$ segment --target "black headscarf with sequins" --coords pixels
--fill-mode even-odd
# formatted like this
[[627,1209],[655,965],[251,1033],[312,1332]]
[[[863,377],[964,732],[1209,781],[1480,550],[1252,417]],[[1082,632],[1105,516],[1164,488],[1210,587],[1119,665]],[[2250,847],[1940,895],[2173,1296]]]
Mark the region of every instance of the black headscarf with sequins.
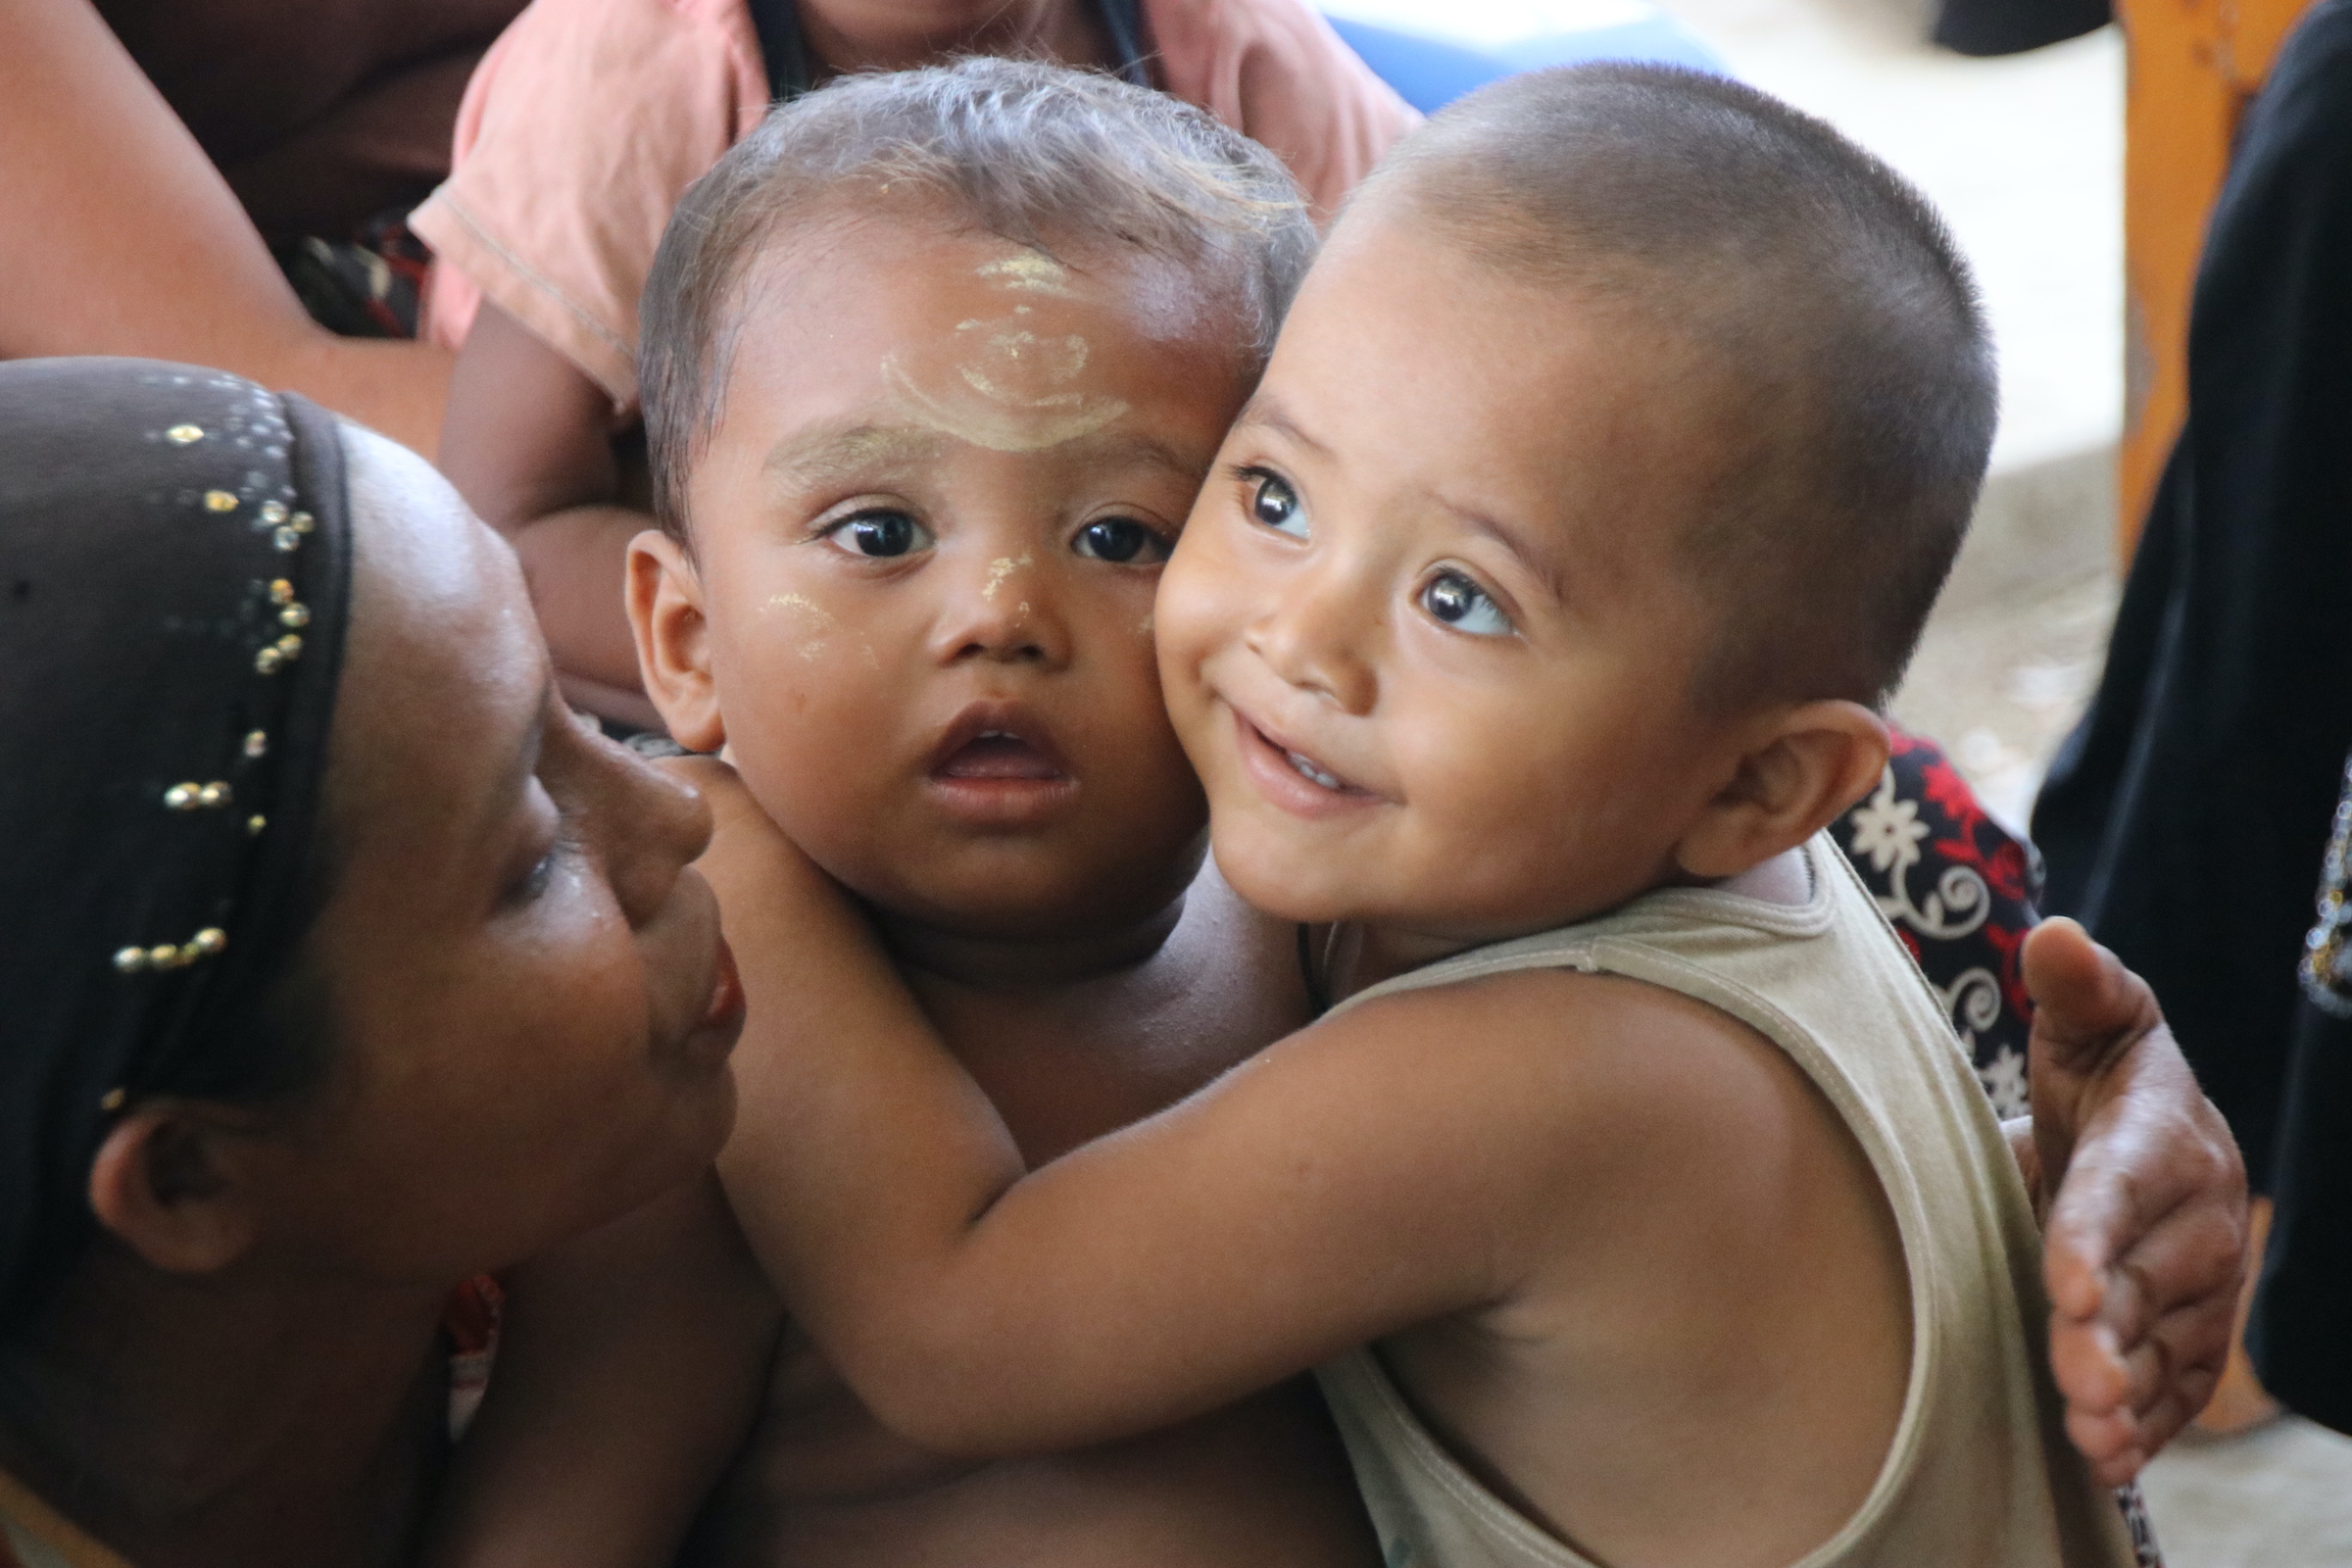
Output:
[[120,358],[0,363],[0,1330],[21,1324],[85,1247],[93,1225],[85,1194],[92,1158],[117,1111],[164,1093],[233,1099],[283,1087],[288,1047],[262,1010],[314,914],[313,847],[349,602],[350,557],[341,440],[330,414],[218,371]]

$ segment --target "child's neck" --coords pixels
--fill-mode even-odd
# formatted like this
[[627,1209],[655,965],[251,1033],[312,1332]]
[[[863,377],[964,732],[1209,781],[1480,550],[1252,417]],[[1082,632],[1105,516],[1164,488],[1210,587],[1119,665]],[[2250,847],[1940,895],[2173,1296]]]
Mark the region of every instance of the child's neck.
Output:
[[[1348,924],[1333,928],[1326,946],[1330,993],[1336,1001],[1394,977],[1485,945],[1536,934],[1534,930],[1474,938],[1425,932],[1398,925]],[[1790,849],[1732,877],[1716,881],[1667,881],[1644,892],[1675,886],[1701,887],[1776,905],[1801,907],[1812,899],[1811,873],[1801,849]],[[1598,917],[1600,910],[1559,924]]]
[[878,908],[871,910],[887,945],[901,963],[954,983],[994,991],[1051,988],[1099,978],[1145,963],[1162,950],[1184,914],[1186,900],[1181,892],[1165,906],[1124,921],[1092,921],[1064,930],[1020,937],[982,935],[926,925]]

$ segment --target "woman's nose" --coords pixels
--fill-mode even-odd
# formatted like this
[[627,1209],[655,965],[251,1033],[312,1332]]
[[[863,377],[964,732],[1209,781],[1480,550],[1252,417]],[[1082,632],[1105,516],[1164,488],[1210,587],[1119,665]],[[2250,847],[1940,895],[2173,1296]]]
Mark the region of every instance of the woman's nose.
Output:
[[584,743],[597,754],[585,765],[597,797],[591,813],[603,838],[603,858],[616,902],[633,929],[650,922],[667,902],[683,868],[702,856],[713,833],[713,816],[708,804],[692,785],[625,749],[599,740]]

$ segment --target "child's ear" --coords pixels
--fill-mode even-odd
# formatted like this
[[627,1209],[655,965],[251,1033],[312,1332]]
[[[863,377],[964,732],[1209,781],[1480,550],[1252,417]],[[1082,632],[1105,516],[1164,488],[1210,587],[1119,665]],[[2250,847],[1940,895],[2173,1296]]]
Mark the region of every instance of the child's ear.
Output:
[[161,1101],[132,1107],[109,1129],[92,1163],[87,1196],[97,1219],[133,1252],[155,1269],[177,1274],[215,1274],[244,1257],[260,1231],[255,1183],[262,1173],[245,1155],[247,1143],[223,1118],[184,1102]]
[[695,753],[717,753],[727,739],[710,669],[709,631],[698,571],[678,542],[659,530],[646,530],[631,539],[627,566],[627,609],[648,694],[677,743]]
[[1709,804],[1701,818],[1677,845],[1678,865],[1692,878],[1713,881],[1737,875],[1801,843],[1835,819],[1879,781],[1890,751],[1886,722],[1871,709],[1850,701],[1825,700],[1803,704],[1773,716],[1750,741],[1730,783]]

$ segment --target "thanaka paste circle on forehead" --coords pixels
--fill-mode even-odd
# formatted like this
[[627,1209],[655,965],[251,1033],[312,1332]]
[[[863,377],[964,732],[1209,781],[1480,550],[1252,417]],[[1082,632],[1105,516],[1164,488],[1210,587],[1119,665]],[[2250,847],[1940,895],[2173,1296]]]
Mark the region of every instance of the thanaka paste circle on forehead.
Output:
[[1041,451],[1095,433],[1127,413],[1130,405],[1117,397],[1075,391],[1054,393],[1024,399],[972,367],[957,367],[958,378],[974,396],[956,400],[957,407],[919,386],[895,354],[884,357],[880,371],[898,409],[912,422],[989,450],[1015,453]]
[[1011,255],[984,264],[974,273],[1004,288],[1068,297],[1075,297],[1069,284],[1070,270],[1043,252],[1032,249],[1022,249]]

